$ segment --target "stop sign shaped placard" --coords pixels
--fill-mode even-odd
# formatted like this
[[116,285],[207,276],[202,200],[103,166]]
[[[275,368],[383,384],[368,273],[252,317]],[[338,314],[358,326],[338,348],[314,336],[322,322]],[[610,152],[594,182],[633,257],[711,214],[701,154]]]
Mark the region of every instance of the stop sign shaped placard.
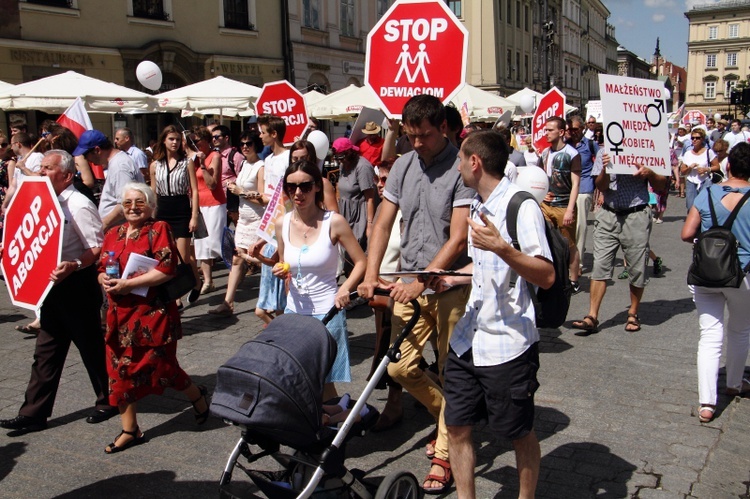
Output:
[[540,99],[533,117],[532,124],[532,134],[534,147],[539,154],[544,150],[549,147],[544,131],[545,122],[550,118],[555,116],[564,118],[565,96],[557,87],[553,87]]
[[382,105],[382,109],[390,118],[400,118],[404,104],[411,96],[430,93],[446,103],[464,86],[468,46],[468,32],[443,0],[400,0],[396,1],[370,32],[367,39],[365,70],[365,83],[374,91]]
[[53,284],[48,278],[60,261],[62,249],[64,217],[56,195],[48,178],[44,177],[27,177],[21,183],[6,212],[2,241],[4,249],[1,264],[11,299],[14,305],[34,310],[39,308]]
[[283,141],[285,146],[292,145],[297,139],[303,135],[308,125],[308,117],[303,95],[286,80],[282,80],[265,84],[255,104],[256,114],[269,114],[283,118],[286,123],[286,131]]

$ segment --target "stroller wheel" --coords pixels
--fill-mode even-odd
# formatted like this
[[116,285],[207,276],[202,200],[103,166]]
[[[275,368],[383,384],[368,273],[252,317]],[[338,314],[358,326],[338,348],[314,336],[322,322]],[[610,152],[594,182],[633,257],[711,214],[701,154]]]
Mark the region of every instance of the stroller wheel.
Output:
[[386,477],[379,486],[375,495],[375,499],[419,499],[421,496],[421,488],[415,476],[409,472],[400,471],[392,473]]

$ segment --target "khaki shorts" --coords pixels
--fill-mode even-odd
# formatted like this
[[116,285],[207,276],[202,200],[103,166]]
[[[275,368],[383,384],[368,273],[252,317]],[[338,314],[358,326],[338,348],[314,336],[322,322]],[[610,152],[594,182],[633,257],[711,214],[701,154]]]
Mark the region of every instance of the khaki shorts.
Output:
[[649,242],[652,225],[651,211],[646,209],[626,215],[618,215],[602,208],[597,211],[594,223],[594,248],[593,252],[594,260],[591,276],[591,280],[606,280],[612,278],[615,256],[618,249],[622,248],[626,263],[625,267],[628,271],[630,284],[638,288],[644,288],[647,282],[646,271],[649,252]]
[[554,227],[559,230],[568,242],[571,255],[576,246],[576,238],[577,214],[574,210],[574,218],[571,224],[567,226],[563,223],[565,213],[567,209],[566,207],[554,207],[545,202],[542,202],[541,207],[545,219],[551,222]]

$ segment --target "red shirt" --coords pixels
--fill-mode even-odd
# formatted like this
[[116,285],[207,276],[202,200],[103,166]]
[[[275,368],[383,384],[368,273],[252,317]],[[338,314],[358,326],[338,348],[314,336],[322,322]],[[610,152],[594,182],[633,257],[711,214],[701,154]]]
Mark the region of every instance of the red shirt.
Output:
[[361,141],[358,145],[360,149],[360,155],[367,160],[374,166],[378,166],[381,162],[381,156],[384,145],[384,139],[378,136],[376,141],[371,144],[367,138]]

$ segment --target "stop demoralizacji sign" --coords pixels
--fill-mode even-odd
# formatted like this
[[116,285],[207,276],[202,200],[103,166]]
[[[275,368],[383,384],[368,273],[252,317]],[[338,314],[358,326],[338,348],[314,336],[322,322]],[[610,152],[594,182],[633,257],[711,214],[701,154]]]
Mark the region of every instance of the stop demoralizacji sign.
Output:
[[283,118],[286,124],[286,130],[283,140],[285,146],[291,145],[303,135],[308,125],[308,116],[303,95],[286,80],[282,80],[265,84],[255,104],[256,114],[269,114]]
[[547,120],[552,117],[559,117],[564,118],[565,114],[564,110],[565,106],[565,95],[556,87],[554,87],[544,94],[540,99],[533,117],[532,124],[532,129],[533,145],[538,154],[549,147],[544,130],[544,126]]
[[64,216],[56,195],[48,178],[44,177],[27,177],[20,184],[7,209],[3,231],[3,255],[0,263],[10,295],[12,304],[33,310],[39,308],[53,284],[50,280],[50,274],[60,262],[63,239]]
[[397,0],[368,34],[365,67],[365,82],[375,93],[385,113],[392,118],[400,118],[404,104],[412,96],[420,94],[432,94],[446,104],[464,85],[468,45],[468,31],[456,17],[443,0]]

